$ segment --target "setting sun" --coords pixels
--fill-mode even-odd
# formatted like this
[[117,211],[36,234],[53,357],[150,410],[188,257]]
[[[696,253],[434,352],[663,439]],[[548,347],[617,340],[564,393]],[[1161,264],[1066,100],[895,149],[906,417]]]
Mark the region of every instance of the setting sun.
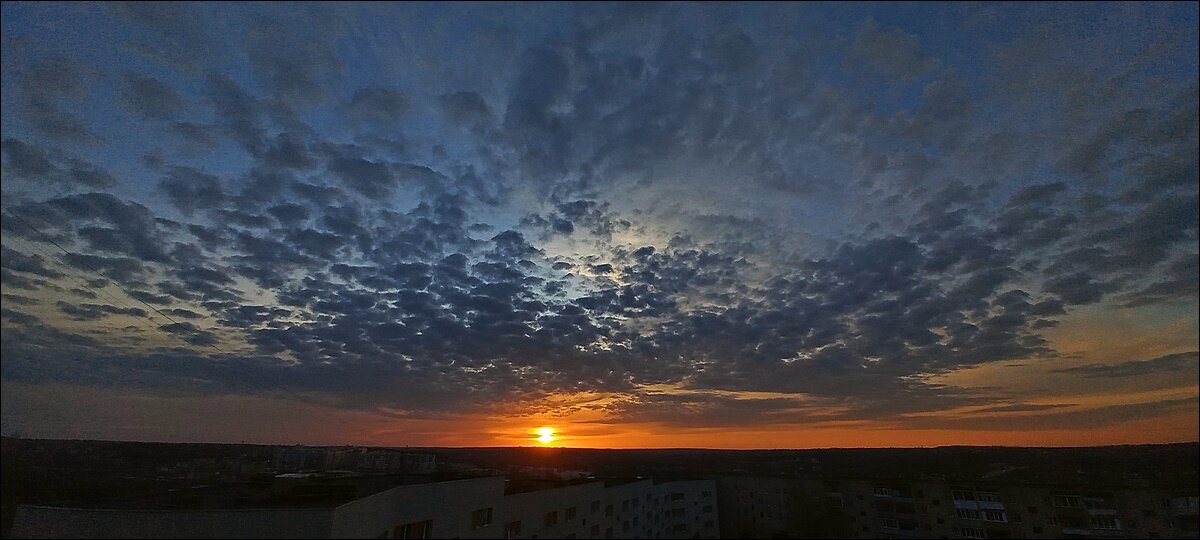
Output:
[[556,439],[554,429],[550,427],[540,427],[535,430],[537,434],[536,440],[542,444],[548,444],[552,442]]

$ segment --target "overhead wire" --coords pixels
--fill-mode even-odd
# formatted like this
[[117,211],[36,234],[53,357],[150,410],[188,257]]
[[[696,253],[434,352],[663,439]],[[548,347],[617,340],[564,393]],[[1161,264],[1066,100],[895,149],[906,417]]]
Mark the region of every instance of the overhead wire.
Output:
[[[115,280],[106,277],[98,270],[85,263],[90,271],[105,279],[123,292],[129,297],[137,301],[165,319],[181,330],[187,327],[144,300],[135,296],[121,284]],[[7,212],[6,214],[37,234],[42,240],[56,247],[69,257],[76,255],[65,248],[51,237],[35,227],[23,218],[11,212]],[[28,244],[50,259],[54,260],[64,269],[79,276],[84,281],[74,280],[84,288],[98,294],[102,292],[86,284],[86,279],[74,271],[75,267],[40,249],[33,243]],[[160,325],[154,327],[164,333],[179,339],[190,345],[196,345],[180,334],[169,332]],[[132,307],[112,296],[105,293],[107,299],[128,308]],[[229,354],[214,344],[210,343],[207,345],[223,355]],[[147,315],[143,317],[156,325],[159,324]],[[79,259],[82,263],[88,259]]]

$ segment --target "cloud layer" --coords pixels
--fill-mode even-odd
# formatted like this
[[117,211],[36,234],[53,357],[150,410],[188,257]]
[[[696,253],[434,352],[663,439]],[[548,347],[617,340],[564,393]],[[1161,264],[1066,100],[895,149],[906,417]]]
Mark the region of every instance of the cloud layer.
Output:
[[[1195,366],[1195,351],[1118,365],[1062,355],[1050,334],[1084,306],[1178,325],[1195,340],[1197,293],[1197,72],[1194,5],[1094,7],[1080,11],[1044,6],[1008,12],[959,5],[922,24],[922,12],[859,13],[848,8],[627,5],[479,6],[470,13],[452,6],[131,6],[5,6],[3,185],[4,381],[101,387],[165,395],[272,395],[350,409],[429,418],[553,411],[556,396],[597,395],[601,402],[558,409],[599,415],[599,423],[654,422],[682,427],[870,422],[916,427],[923,416],[967,409],[1044,427],[1072,421],[1046,396],[1021,387],[964,388],[938,382],[945,375],[1015,362],[1047,363],[1064,386],[1083,379],[1137,377]],[[50,44],[38,29],[85,26],[106,29]],[[1149,405],[1111,418],[1152,418]]]

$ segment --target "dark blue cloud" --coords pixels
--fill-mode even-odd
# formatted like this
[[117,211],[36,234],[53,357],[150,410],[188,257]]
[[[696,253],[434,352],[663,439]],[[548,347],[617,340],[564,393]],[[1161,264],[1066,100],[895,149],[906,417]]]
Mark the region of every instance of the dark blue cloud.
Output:
[[[607,411],[613,419],[650,418],[687,425],[727,425],[752,413],[771,423],[876,419],[970,405],[997,414],[1030,409],[1016,396],[939,386],[929,378],[988,363],[1053,360],[1059,354],[1044,334],[1084,306],[1161,309],[1196,305],[1197,168],[1195,6],[1158,4],[1143,11],[1182,38],[1153,45],[1098,5],[1085,14],[1050,6],[1041,16],[1062,23],[1057,35],[1031,23],[1017,6],[995,21],[952,14],[933,19],[831,7],[570,6],[545,8],[533,24],[502,8],[490,17],[435,8],[425,15],[450,24],[424,24],[404,6],[312,6],[286,11],[263,5],[134,5],[99,8],[92,23],[104,32],[46,32],[38,5],[5,5],[5,35],[26,45],[5,48],[4,158],[5,379],[261,393],[275,381],[355,407],[467,411],[497,400],[531,400],[558,392],[611,391],[623,394]],[[130,350],[112,335],[171,334],[171,346]],[[94,298],[110,283],[162,313]],[[32,247],[60,253],[47,239],[71,251],[60,270]],[[743,401],[724,391],[773,391],[793,396]],[[804,410],[793,397],[812,398],[844,412]],[[1087,378],[1109,368],[1086,366],[1059,374]],[[683,388],[681,396],[648,392],[655,383]],[[53,337],[62,347],[54,359],[39,356]],[[120,317],[154,319],[131,331]],[[480,28],[470,39],[440,28]],[[135,52],[114,62],[102,50]]]

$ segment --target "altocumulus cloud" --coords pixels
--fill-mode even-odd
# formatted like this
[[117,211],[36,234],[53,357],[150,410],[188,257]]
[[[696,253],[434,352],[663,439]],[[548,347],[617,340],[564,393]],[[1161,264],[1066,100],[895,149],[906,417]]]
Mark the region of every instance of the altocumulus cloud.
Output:
[[[1012,360],[1053,361],[1060,355],[1045,333],[1083,306],[1195,310],[1197,299],[1197,83],[1194,4],[1145,6],[1144,25],[1124,25],[1104,6],[987,12],[961,5],[924,24],[923,6],[861,16],[838,7],[638,6],[479,6],[479,13],[408,6],[93,5],[57,13],[63,28],[99,27],[105,32],[62,32],[62,43],[47,39],[48,5],[5,5],[4,191],[4,381],[61,382],[155,392],[266,394],[285,389],[346,407],[430,415],[516,411],[553,395],[596,391],[617,397],[594,408],[611,421],[653,421],[690,427],[729,425],[749,416],[769,425],[891,419],[964,406],[990,412],[1045,412],[1045,423],[1073,417],[1055,408],[1013,402],[1019,391],[946,387],[933,377]],[[1055,371],[1061,377],[1131,377],[1196,365],[1194,352],[1112,366],[1095,364]],[[112,49],[129,54],[113,66],[97,52]],[[1120,409],[1124,419],[1153,414],[1150,407]],[[50,260],[51,239],[73,252]],[[1137,29],[1166,27],[1163,43]],[[770,399],[739,398],[745,392],[770,392]],[[470,26],[471,37],[446,30]]]

